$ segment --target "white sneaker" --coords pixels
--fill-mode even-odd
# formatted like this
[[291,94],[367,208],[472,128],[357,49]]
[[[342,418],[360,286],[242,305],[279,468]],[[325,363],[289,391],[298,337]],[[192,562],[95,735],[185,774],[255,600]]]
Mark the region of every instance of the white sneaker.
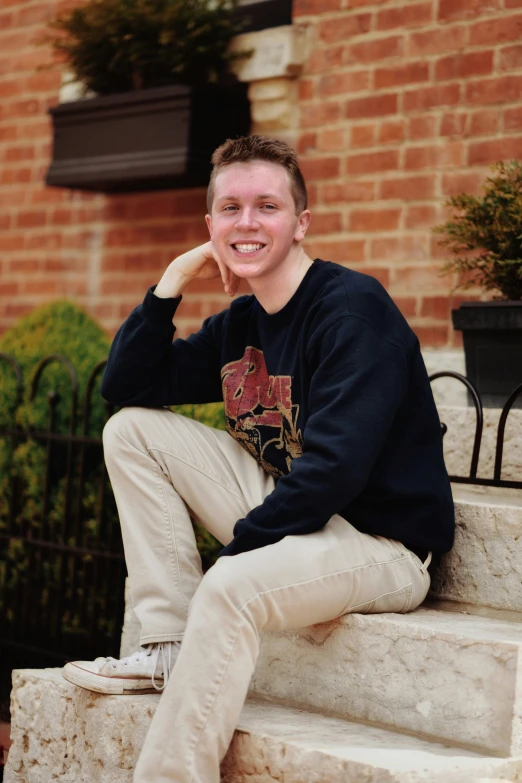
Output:
[[67,663],[62,670],[62,676],[70,682],[85,689],[105,694],[150,693],[163,690],[168,681],[169,675],[179,654],[180,642],[165,642],[150,645],[120,660],[110,657],[100,657],[92,661],[78,661]]

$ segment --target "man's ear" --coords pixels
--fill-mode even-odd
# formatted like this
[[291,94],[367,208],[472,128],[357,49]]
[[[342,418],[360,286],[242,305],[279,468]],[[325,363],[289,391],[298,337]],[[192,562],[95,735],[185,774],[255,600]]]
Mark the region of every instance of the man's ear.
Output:
[[205,218],[206,223],[209,231],[210,237],[212,240],[212,219],[210,215],[206,213]]
[[308,209],[301,212],[298,218],[298,225],[294,237],[294,241],[302,241],[304,238],[309,225],[311,220],[311,213]]

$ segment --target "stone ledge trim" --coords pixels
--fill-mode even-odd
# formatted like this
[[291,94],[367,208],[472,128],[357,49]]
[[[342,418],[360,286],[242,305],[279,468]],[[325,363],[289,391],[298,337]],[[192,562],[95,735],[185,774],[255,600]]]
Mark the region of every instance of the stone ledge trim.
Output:
[[253,82],[282,77],[295,78],[300,74],[307,55],[307,26],[302,24],[292,24],[249,33],[240,34],[234,38],[230,47],[231,52],[251,51],[251,57],[233,63],[231,69],[242,82]]

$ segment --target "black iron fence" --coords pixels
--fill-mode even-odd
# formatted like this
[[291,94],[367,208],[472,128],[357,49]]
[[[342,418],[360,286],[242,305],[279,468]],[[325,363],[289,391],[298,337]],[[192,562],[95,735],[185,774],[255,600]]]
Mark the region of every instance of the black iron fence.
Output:
[[[468,392],[468,398],[472,403],[475,409],[475,429],[469,474],[465,476],[459,475],[450,475],[451,481],[458,483],[507,488],[522,489],[522,465],[520,466],[521,480],[511,479],[502,479],[502,466],[506,425],[509,414],[518,398],[522,396],[522,383],[513,390],[502,409],[497,428],[495,455],[493,474],[491,478],[477,477],[484,422],[483,407],[481,398],[476,388],[467,378],[457,372],[449,371],[442,371],[429,376],[431,382],[442,377],[454,378],[465,386]],[[441,422],[443,436],[447,431],[446,423]]]
[[[10,370],[15,387],[15,402],[10,420],[0,424],[0,712],[7,718],[11,671],[15,668],[61,666],[66,660],[118,654],[124,607],[124,582],[126,574],[120,529],[114,500],[103,461],[101,432],[88,434],[93,401],[104,406],[104,421],[114,412],[95,391],[106,361],[100,362],[93,370],[86,385],[79,417],[79,386],[75,370],[67,358],[55,354],[42,360],[34,372],[29,393],[29,408],[38,398],[42,377],[51,365],[59,364],[67,370],[70,389],[67,428],[58,425],[57,408],[63,401],[52,388],[47,394],[47,427],[36,427],[20,422],[17,413],[23,407],[24,395],[21,366],[10,356],[0,353],[0,362]],[[475,408],[476,424],[469,474],[449,477],[455,482],[522,489],[522,480],[501,479],[505,427],[510,410],[522,391],[522,383],[510,396],[501,414],[497,434],[494,474],[490,479],[477,477],[483,426],[483,411],[479,394],[466,378],[455,372],[441,372],[431,376],[430,381],[450,376],[465,385]]]
[[[9,421],[4,421],[0,429],[0,709],[5,714],[9,696],[11,669],[61,666],[66,660],[118,654],[124,607],[124,582],[126,574],[120,530],[113,496],[103,462],[101,434],[88,434],[94,389],[107,361],[101,362],[93,370],[87,382],[79,418],[78,380],[74,368],[66,357],[55,355],[43,359],[34,372],[29,395],[29,407],[37,402],[42,377],[50,366],[59,364],[66,369],[71,384],[67,431],[57,425],[57,410],[63,401],[55,390],[47,392],[48,423],[45,429],[20,424],[18,414],[25,402],[21,367],[12,357],[0,353],[0,363],[8,367],[16,386],[16,398]],[[112,414],[111,406],[105,404],[105,420]]]

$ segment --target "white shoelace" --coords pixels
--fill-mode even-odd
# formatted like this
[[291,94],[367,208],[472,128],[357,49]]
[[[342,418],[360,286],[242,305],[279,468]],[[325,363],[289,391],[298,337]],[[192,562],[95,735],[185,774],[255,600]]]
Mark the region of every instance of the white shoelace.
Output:
[[[166,687],[170,674],[172,662],[172,651],[173,643],[160,643],[151,645],[151,648],[156,651],[156,659],[154,668],[154,672],[152,676],[152,685],[156,690],[161,691]],[[158,687],[155,682],[155,675],[158,657],[161,654],[162,659],[163,681],[163,686]],[[165,647],[168,647],[168,652],[166,655]]]
[[[163,691],[167,684],[172,666],[172,653],[173,645],[179,646],[180,643],[173,642],[154,643],[147,647],[121,659],[116,659],[112,657],[107,657],[107,662],[112,662],[113,667],[116,668],[116,664],[130,665],[132,663],[142,663],[146,657],[153,656],[153,673],[151,679],[152,684],[155,690],[159,691]],[[158,685],[155,680],[158,659],[161,654],[161,668],[163,675],[163,685]]]

